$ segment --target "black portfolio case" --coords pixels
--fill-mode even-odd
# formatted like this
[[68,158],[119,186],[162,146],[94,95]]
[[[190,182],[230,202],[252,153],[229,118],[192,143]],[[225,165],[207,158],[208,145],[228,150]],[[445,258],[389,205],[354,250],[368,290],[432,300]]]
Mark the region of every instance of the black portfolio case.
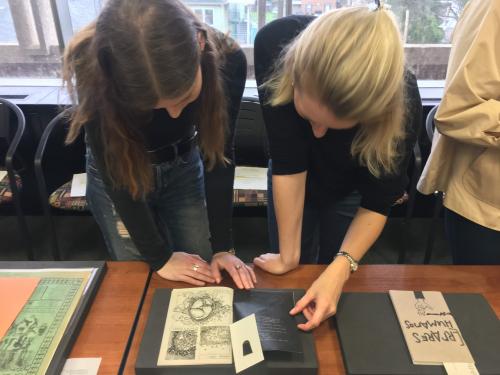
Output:
[[[234,364],[218,365],[200,365],[194,366],[190,365],[176,366],[157,366],[158,358],[172,289],[157,289],[154,296],[148,320],[140,347],[135,367],[137,375],[168,375],[172,374],[181,375],[201,374],[206,375],[231,375],[235,374]],[[313,334],[299,331],[299,335],[304,353],[264,352],[265,361],[240,373],[244,375],[256,374],[261,375],[271,374],[282,375],[310,375],[317,374],[317,362]],[[297,300],[303,296],[304,290],[294,290],[286,289],[293,292]],[[249,293],[248,291],[234,290],[235,300],[238,293]],[[296,318],[299,324],[305,319],[301,316]],[[273,289],[253,289],[257,291],[273,291]],[[272,305],[272,297],[269,304]]]
[[[428,374],[446,374],[444,366],[428,365],[413,365],[397,316],[388,293],[344,293],[339,302],[336,318],[332,321],[336,325],[347,375],[391,375]],[[484,297],[479,294],[443,294],[449,308],[476,363],[476,367],[481,375],[500,375],[500,321]]]

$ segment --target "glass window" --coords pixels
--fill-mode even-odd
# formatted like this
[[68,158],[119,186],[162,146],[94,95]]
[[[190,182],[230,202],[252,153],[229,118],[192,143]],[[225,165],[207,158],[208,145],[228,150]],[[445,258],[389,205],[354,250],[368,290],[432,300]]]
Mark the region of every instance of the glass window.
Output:
[[60,76],[60,48],[55,28],[55,24],[49,0],[27,1],[16,1],[0,0],[0,77],[39,78],[56,78]]
[[73,32],[76,32],[92,21],[96,18],[105,2],[105,0],[67,0],[70,14]]
[[203,10],[201,9],[196,8],[198,9],[194,9],[195,14],[199,17],[199,19],[203,21]]
[[209,25],[213,25],[214,21],[213,9],[205,9],[204,16],[204,22]]
[[[52,13],[51,0],[23,1],[0,0],[0,71],[0,77],[10,76],[29,77],[58,77],[60,68],[59,42],[55,30],[55,19]],[[394,13],[406,45],[406,54],[408,63],[419,79],[428,79],[437,80],[444,79],[449,55],[451,34],[467,0],[386,0],[385,3]],[[243,47],[249,62],[249,77],[253,77],[253,52],[252,48],[256,33],[266,23],[289,14],[305,14],[317,16],[337,8],[352,6],[365,6],[374,4],[373,0],[183,0],[206,23],[229,34]],[[63,0],[56,2],[70,22],[63,25],[70,34],[79,30],[95,18],[107,0]]]
[[13,21],[10,10],[8,0],[0,0],[0,45],[11,44],[16,44],[18,43],[15,30]]

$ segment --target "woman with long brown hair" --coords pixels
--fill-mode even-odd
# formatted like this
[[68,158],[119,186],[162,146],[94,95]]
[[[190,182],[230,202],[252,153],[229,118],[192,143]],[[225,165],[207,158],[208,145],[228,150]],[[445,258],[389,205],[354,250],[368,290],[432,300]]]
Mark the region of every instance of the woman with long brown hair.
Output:
[[[231,162],[233,130],[246,78],[246,61],[242,52],[232,40],[199,21],[194,14],[178,0],[109,0],[97,20],[78,33],[64,52],[64,79],[76,105],[67,141],[73,141],[81,129],[85,128],[88,147],[87,166],[87,199],[92,212],[102,231],[109,251],[115,259],[144,259],[164,278],[200,285],[221,280],[220,270],[226,269],[240,288],[252,288],[256,276],[231,250],[232,183],[235,169]],[[204,179],[203,160],[208,171]]]

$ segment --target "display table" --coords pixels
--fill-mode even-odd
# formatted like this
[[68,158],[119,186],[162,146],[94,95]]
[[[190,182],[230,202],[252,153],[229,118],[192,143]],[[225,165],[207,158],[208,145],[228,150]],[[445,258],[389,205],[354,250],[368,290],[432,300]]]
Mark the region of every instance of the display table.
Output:
[[[391,289],[410,290],[434,290],[444,292],[459,292],[482,293],[500,318],[500,266],[436,266],[400,265],[366,265],[360,267],[351,277],[343,290],[354,292],[386,292]],[[320,374],[344,374],[344,369],[342,357],[335,329],[330,321],[324,321],[314,332]],[[326,266],[312,265],[305,265],[282,276],[275,276],[256,269],[258,281],[256,288],[307,288],[320,274]],[[167,281],[154,274],[149,285],[130,351],[126,360],[124,374],[135,374],[134,366],[150,309],[154,291],[159,288],[180,288],[189,286],[184,283]],[[227,274],[222,285],[227,286],[234,286]]]
[[149,276],[149,267],[146,263],[138,262],[107,262],[107,272],[87,316],[71,352],[70,358],[90,358],[101,357],[102,359],[99,370],[99,374],[118,374],[121,363],[126,354],[126,347],[139,310],[141,299],[145,290]]

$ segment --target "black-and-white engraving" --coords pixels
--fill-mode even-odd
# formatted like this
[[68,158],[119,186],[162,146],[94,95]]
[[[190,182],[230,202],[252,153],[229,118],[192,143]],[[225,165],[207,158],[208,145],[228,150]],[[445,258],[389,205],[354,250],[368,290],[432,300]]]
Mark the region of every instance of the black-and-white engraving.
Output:
[[216,346],[220,347],[223,346],[227,346],[231,344],[230,331],[229,326],[210,326],[206,327],[201,327],[200,336],[200,344],[203,346]]
[[201,293],[186,294],[181,305],[176,307],[174,311],[177,312],[176,319],[186,325],[204,325],[211,322],[219,322],[230,314],[232,313],[232,306],[224,302],[224,298],[219,298],[217,292],[208,293],[206,292],[199,292]]
[[172,331],[169,340],[167,352],[166,357],[167,360],[178,360],[195,359],[197,335],[197,331],[193,330],[187,330],[185,331]]
[[229,327],[233,319],[233,289],[225,287],[206,287],[202,288],[172,289],[158,361],[158,366],[171,365],[230,364],[232,360]]

